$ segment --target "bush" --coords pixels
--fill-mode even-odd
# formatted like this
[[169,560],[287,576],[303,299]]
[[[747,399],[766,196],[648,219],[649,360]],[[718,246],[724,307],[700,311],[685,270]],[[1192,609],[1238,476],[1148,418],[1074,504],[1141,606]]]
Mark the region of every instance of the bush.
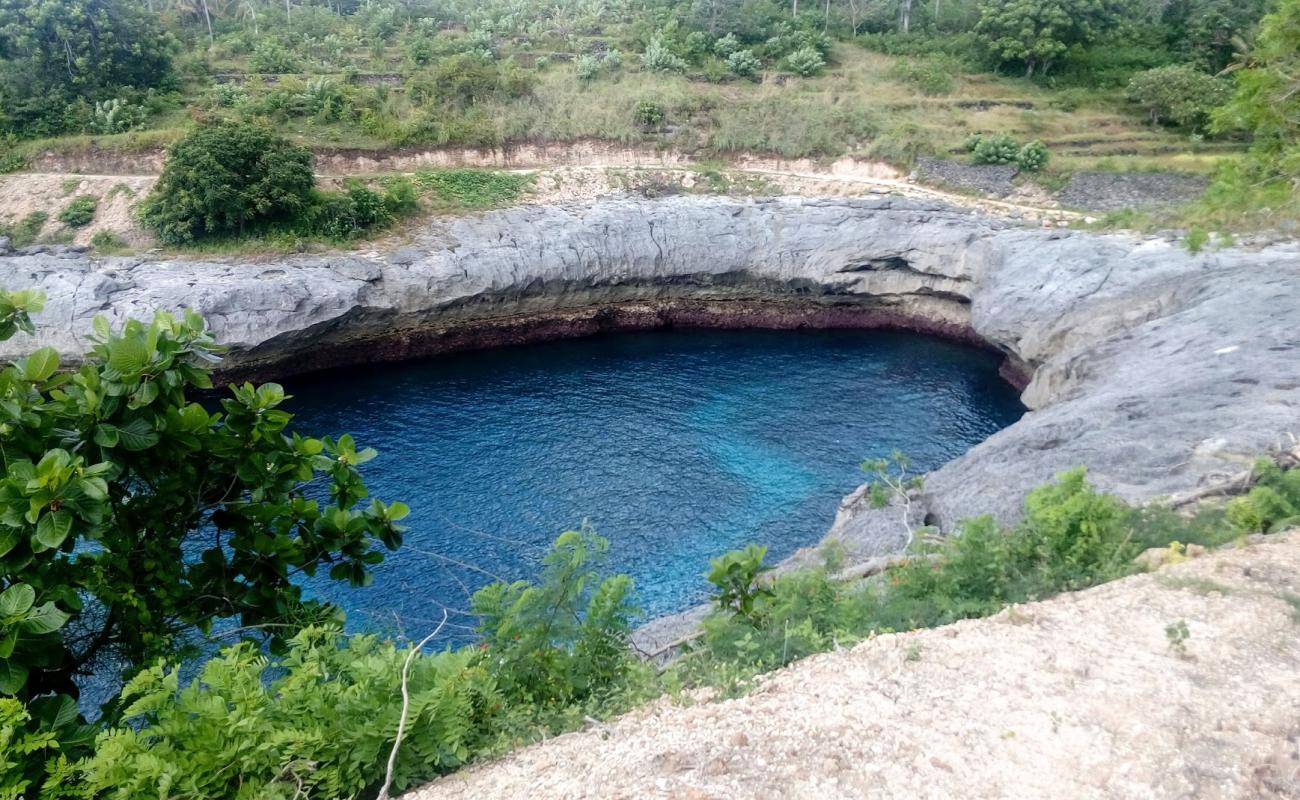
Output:
[[314,195],[299,217],[295,226],[300,234],[311,237],[320,237],[340,241],[355,239],[374,229],[387,226],[393,219],[382,196],[356,181],[351,181],[344,192],[320,192]]
[[612,576],[598,583],[596,569],[608,549],[608,542],[588,531],[569,531],[561,535],[543,561],[541,582],[494,583],[474,594],[472,608],[481,619],[480,628],[498,686],[509,700],[534,707],[577,704],[609,696],[633,669],[634,661],[628,646],[631,617],[635,610],[631,602],[632,582],[627,576]]
[[95,197],[88,195],[81,195],[74,198],[58,215],[58,219],[65,224],[72,227],[81,227],[90,223],[93,219],[96,211],[97,201]]
[[93,234],[90,240],[91,247],[99,254],[110,255],[124,252],[128,247],[127,243],[111,230],[101,229]]
[[143,106],[126,103],[120,99],[114,98],[106,101],[96,102],[88,125],[90,132],[98,134],[116,134],[143,127],[147,114]]
[[1144,71],[1134,76],[1128,84],[1127,97],[1144,111],[1152,124],[1165,124],[1194,129],[1204,128],[1213,110],[1227,102],[1231,94],[1230,84],[1187,65],[1172,65]]
[[819,51],[811,47],[804,47],[791,53],[786,59],[786,65],[789,70],[802,77],[810,77],[819,73],[826,63]]
[[575,71],[578,78],[585,81],[593,79],[599,74],[601,63],[595,56],[589,54],[585,54],[578,57],[575,62]]
[[1013,137],[1005,134],[973,137],[967,141],[967,146],[971,148],[974,163],[998,165],[1016,163],[1020,150],[1020,146]]
[[[394,701],[407,651],[369,636],[341,637],[336,629],[309,627],[289,640],[285,656],[272,662],[248,642],[227,648],[206,663],[192,684],[181,686],[178,670],[155,666],[140,673],[123,689],[124,723],[99,737],[94,757],[78,767],[84,786],[98,798],[128,800],[165,790],[172,797],[291,797],[295,788],[302,796],[353,797],[382,781],[402,705]],[[395,785],[398,790],[457,767],[493,743],[503,700],[492,678],[471,649],[414,657],[409,674],[410,722],[395,768]],[[249,746],[258,741],[272,746]]]
[[637,103],[634,110],[634,119],[637,125],[647,129],[657,128],[663,124],[666,119],[666,113],[663,107],[652,101],[642,100]]
[[938,95],[950,93],[956,86],[955,76],[958,71],[957,63],[953,59],[928,58],[924,59],[899,59],[891,69],[891,75],[895,80],[915,86],[927,95]]
[[1016,162],[1021,170],[1032,172],[1041,171],[1047,164],[1049,157],[1049,152],[1046,146],[1040,141],[1035,140],[1025,144],[1017,153]]
[[1256,482],[1247,495],[1230,501],[1227,510],[1227,518],[1236,527],[1247,532],[1272,533],[1300,524],[1300,470],[1283,471],[1275,462],[1263,460],[1256,464],[1254,471]]
[[732,33],[728,33],[727,35],[717,40],[714,44],[713,51],[719,58],[728,59],[735,53],[742,49],[742,44],[738,38]]
[[741,618],[752,619],[756,612],[756,604],[763,598],[771,595],[771,591],[759,583],[760,577],[772,568],[763,563],[767,550],[765,546],[751,544],[742,550],[732,551],[711,560],[707,580],[717,588],[715,602],[719,608]]
[[29,214],[18,222],[13,224],[0,224],[0,237],[9,238],[11,247],[22,247],[32,244],[36,240],[48,219],[48,213],[41,211],[36,211]]
[[294,73],[299,71],[299,65],[293,54],[281,43],[272,39],[264,39],[256,45],[249,60],[249,69],[256,73],[277,74]]
[[306,207],[314,181],[310,150],[297,146],[257,125],[217,123],[198,126],[172,147],[155,188],[142,205],[141,220],[165,243],[178,246],[206,237],[245,232],[251,226],[294,217]]
[[727,68],[733,73],[742,77],[754,77],[762,68],[761,60],[750,50],[736,50],[728,56],[726,60]]
[[686,71],[688,66],[685,60],[673,53],[664,43],[662,36],[656,35],[650,42],[642,56],[642,63],[645,68],[652,71],[681,73]]

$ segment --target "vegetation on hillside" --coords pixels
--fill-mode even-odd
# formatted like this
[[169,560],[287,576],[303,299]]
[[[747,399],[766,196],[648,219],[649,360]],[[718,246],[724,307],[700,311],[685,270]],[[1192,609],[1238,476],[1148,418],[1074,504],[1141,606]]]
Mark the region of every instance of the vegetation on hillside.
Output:
[[[970,133],[1041,143],[1051,157],[1019,161],[1046,169],[1042,184],[1055,187],[1077,169],[1186,170],[1216,174],[1215,186],[1200,205],[1185,211],[1115,219],[1133,224],[1192,224],[1220,230],[1284,223],[1294,206],[1293,125],[1296,0],[1182,0],[1154,3],[1143,0],[956,0],[932,4],[901,0],[831,0],[817,5],[758,0],[610,0],[580,4],[542,0],[424,0],[414,3],[281,4],[276,0],[174,5],[150,0],[5,0],[0,3],[0,133],[10,145],[0,167],[18,170],[35,153],[72,148],[149,149],[174,143],[196,124],[256,124],[309,148],[480,147],[589,138],[669,147],[713,158],[746,151],[817,157],[851,153],[907,165],[919,155],[957,156]],[[337,198],[308,238],[350,238],[364,225],[335,224],[350,213]],[[190,242],[197,235],[153,215],[167,242]],[[294,218],[297,193],[270,216]]]
[[[1030,493],[1021,523],[1005,529],[986,517],[965,522],[956,536],[936,541],[922,529],[906,559],[867,580],[841,580],[833,547],[824,566],[770,577],[759,546],[716,558],[707,577],[717,588],[716,609],[684,656],[663,672],[636,658],[628,644],[636,598],[629,578],[599,574],[607,543],[588,529],[562,534],[545,560],[538,582],[491,583],[472,599],[480,639],[473,645],[429,653],[416,646],[342,634],[340,610],[305,599],[293,577],[326,569],[331,578],[365,585],[386,549],[400,546],[405,505],[370,499],[359,469],[376,454],[347,437],[315,439],[295,433],[277,385],[235,385],[215,404],[195,399],[212,387],[208,371],[217,351],[200,318],[159,315],[150,323],[130,321],[118,332],[99,321],[92,358],[76,371],[62,371],[55,352],[41,349],[0,372],[3,478],[0,485],[0,797],[152,798],[157,796],[274,798],[363,796],[389,784],[396,790],[535,737],[619,711],[656,694],[705,685],[740,691],[754,675],[813,652],[882,632],[937,625],[1130,574],[1142,549],[1192,542],[1218,544],[1246,533],[1275,530],[1300,518],[1300,473],[1262,462],[1253,488],[1221,511],[1189,519],[1161,509],[1134,509],[1090,486],[1077,469]],[[127,678],[123,693],[92,722],[77,707],[77,678],[91,671]],[[29,316],[43,301],[34,291],[9,291],[0,296],[0,338],[31,328]],[[875,501],[884,505],[915,486],[883,462],[870,462]],[[208,644],[232,636],[241,640],[213,655]]]

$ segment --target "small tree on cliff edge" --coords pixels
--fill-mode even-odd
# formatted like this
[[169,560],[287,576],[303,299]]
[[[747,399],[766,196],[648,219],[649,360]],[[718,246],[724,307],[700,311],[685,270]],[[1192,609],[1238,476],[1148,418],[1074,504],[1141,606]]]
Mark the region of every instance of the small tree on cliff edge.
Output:
[[313,184],[312,157],[308,148],[296,146],[259,125],[218,122],[199,126],[171,148],[160,179],[141,209],[141,219],[165,244],[180,245],[208,236],[242,233],[251,225],[295,217],[308,203]]

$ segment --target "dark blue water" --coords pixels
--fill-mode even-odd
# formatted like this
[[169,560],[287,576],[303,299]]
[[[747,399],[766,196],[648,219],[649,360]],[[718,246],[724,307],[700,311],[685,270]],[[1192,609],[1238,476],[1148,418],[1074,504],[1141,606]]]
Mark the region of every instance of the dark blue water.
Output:
[[705,596],[708,558],[751,542],[767,543],[773,561],[818,540],[829,527],[841,497],[862,482],[861,461],[901,449],[921,468],[937,467],[1017,419],[1023,410],[1013,389],[997,379],[997,358],[977,349],[911,334],[859,331],[781,332],[681,331],[625,334],[480,352],[428,361],[334,372],[288,383],[297,429],[315,435],[349,433],[381,454],[364,468],[373,495],[410,504],[406,545],[377,567],[373,585],[359,590],[321,580],[310,591],[347,609],[351,627],[419,636],[437,624],[444,606],[463,611],[470,593],[494,576],[515,579],[535,576],[540,557],[559,532],[587,523],[610,540],[609,570],[632,574],[646,616],[680,610]]

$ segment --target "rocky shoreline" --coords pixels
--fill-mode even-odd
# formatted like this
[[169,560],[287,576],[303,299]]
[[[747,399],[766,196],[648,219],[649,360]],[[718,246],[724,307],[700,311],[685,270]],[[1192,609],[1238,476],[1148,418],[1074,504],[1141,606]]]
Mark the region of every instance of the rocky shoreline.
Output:
[[[231,352],[222,373],[228,379],[370,364],[458,350],[627,329],[670,327],[888,327],[912,329],[978,342],[1007,356],[1004,374],[1024,389],[1025,418],[930,475],[914,507],[917,520],[949,529],[960,519],[983,512],[1013,518],[1026,491],[1061,470],[1083,463],[1099,485],[1134,502],[1193,491],[1240,473],[1252,459],[1300,430],[1300,250],[1293,245],[1192,255],[1163,240],[1028,228],[940,203],[903,199],[746,199],[688,196],[653,200],[618,196],[581,204],[526,206],[433,222],[408,245],[388,251],[227,263],[184,259],[94,258],[70,251],[0,255],[0,285],[42,288],[50,297],[36,335],[5,342],[5,358],[48,344],[74,358],[85,352],[91,321],[99,313],[115,321],[189,306],[204,314]],[[898,548],[902,534],[896,513],[882,514],[851,494],[829,532],[861,560]]]

